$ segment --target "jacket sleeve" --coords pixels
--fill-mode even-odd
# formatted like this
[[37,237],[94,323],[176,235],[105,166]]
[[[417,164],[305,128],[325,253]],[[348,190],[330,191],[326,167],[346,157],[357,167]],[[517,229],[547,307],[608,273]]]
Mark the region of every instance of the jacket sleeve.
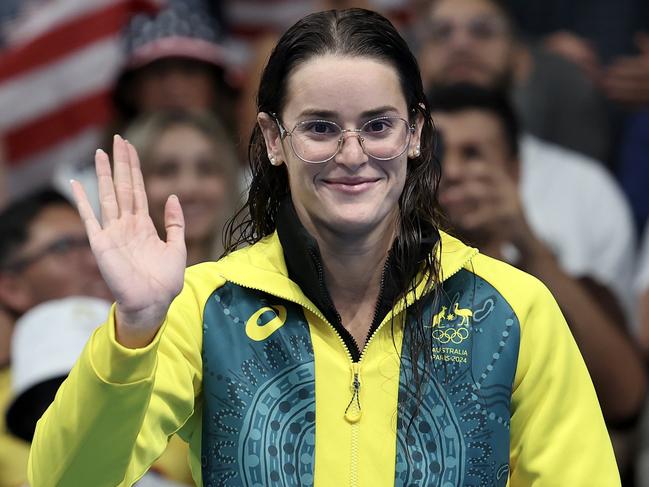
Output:
[[544,286],[533,278],[523,288],[534,297],[519,309],[515,309],[521,323],[521,336],[518,363],[512,400],[510,471],[510,487],[552,487],[561,485],[577,487],[620,487],[620,480],[610,440],[591,380],[581,355],[555,300]]
[[182,427],[194,413],[195,399],[200,393],[202,366],[202,312],[208,288],[186,278],[182,292],[173,302],[165,321],[152,343],[145,348],[132,350],[121,346],[115,339],[114,309],[107,323],[96,330],[70,374],[59,390],[54,401],[38,423],[31,451],[28,470],[30,485],[37,487],[76,487],[84,485],[100,487],[129,486],[143,475],[149,467],[164,451],[169,437]]

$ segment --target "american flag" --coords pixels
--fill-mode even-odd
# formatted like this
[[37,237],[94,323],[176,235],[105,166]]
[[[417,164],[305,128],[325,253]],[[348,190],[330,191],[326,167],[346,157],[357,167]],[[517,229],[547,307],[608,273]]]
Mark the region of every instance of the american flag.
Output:
[[2,0],[0,13],[0,136],[4,146],[10,197],[14,197],[38,186],[46,184],[61,167],[83,163],[90,160],[103,135],[103,129],[112,116],[110,94],[114,82],[123,64],[123,52],[120,41],[120,33],[133,15],[140,12],[155,12],[159,6],[159,0]]

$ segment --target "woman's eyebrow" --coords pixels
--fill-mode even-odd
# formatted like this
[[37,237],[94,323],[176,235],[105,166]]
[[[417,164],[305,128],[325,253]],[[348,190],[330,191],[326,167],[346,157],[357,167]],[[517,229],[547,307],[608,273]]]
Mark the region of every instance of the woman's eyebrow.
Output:
[[309,117],[323,119],[331,119],[336,118],[338,114],[334,111],[314,108],[306,109],[300,112],[297,118]]
[[376,108],[362,112],[361,117],[363,119],[376,117],[377,116],[383,115],[389,112],[393,112],[397,113],[400,111],[396,107],[389,105]]
[[[309,117],[327,119],[337,119],[339,115],[336,111],[314,108],[309,108],[300,112],[298,118]],[[396,107],[389,105],[378,107],[363,111],[358,118],[366,119],[382,115],[389,112],[393,112],[398,113],[399,111]]]

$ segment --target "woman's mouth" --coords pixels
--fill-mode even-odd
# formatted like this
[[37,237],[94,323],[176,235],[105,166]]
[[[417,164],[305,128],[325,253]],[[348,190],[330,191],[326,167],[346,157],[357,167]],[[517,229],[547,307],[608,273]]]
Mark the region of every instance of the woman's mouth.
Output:
[[380,178],[332,178],[323,180],[324,184],[329,188],[333,190],[348,194],[358,194],[368,190],[375,186],[378,182]]

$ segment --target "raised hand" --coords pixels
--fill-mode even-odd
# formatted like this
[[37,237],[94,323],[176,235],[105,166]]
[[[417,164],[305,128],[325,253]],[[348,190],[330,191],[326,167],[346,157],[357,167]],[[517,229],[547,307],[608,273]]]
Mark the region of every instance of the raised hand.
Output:
[[160,239],[149,215],[147,199],[138,157],[132,145],[116,134],[113,147],[114,161],[114,179],[111,173],[110,163],[106,153],[98,149],[95,157],[101,212],[101,225],[96,218],[83,188],[79,182],[72,181],[73,192],[79,212],[86,228],[90,244],[100,270],[116,301],[116,329],[118,341],[127,347],[136,348],[148,345],[161,325],[172,301],[182,288],[186,258],[186,249],[184,239],[184,218],[178,198],[172,194],[166,202],[165,213],[166,242]]

